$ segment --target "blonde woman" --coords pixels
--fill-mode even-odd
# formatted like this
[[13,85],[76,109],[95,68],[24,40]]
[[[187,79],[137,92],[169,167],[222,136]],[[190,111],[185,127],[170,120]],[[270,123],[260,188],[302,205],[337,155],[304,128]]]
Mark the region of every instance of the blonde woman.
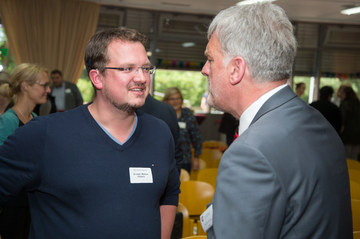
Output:
[[[46,102],[47,96],[50,92],[48,72],[47,69],[35,64],[24,63],[17,66],[14,70],[10,78],[10,87],[4,88],[8,90],[8,96],[15,96],[15,105],[0,116],[0,144],[3,144],[7,137],[14,132],[17,128],[22,126],[31,120],[31,119],[37,115],[32,112],[35,106]],[[0,234],[4,239],[9,238],[15,238],[24,239],[28,237],[30,222],[30,215],[28,203],[26,194],[22,194],[12,200],[4,207],[0,207]]]
[[[201,136],[196,118],[188,108],[183,108],[183,97],[181,92],[177,87],[172,87],[167,89],[164,96],[163,101],[171,105],[174,109],[177,115],[178,122],[180,130],[180,144],[182,148],[183,154],[183,164],[181,167],[185,169],[190,173],[192,168],[194,170],[199,170],[199,156],[201,153],[202,145],[202,141]],[[192,153],[191,144],[194,149],[194,157],[192,157]]]
[[50,92],[50,85],[47,69],[35,64],[26,63],[22,63],[15,68],[10,78],[10,87],[8,88],[10,96],[15,96],[15,105],[0,116],[0,145],[6,140],[9,135],[13,133],[15,129],[25,124],[36,116],[33,112],[36,105],[46,103],[47,96]]

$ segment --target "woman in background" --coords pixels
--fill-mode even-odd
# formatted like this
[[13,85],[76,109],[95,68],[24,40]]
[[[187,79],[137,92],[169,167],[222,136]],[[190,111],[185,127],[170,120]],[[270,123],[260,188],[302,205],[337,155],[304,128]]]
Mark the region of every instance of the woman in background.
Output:
[[[47,69],[34,64],[24,63],[19,65],[14,69],[10,79],[10,87],[7,88],[10,96],[15,96],[15,105],[0,116],[0,145],[4,143],[8,136],[14,132],[17,128],[22,126],[31,120],[31,119],[37,115],[32,112],[36,104],[42,104],[46,102],[47,96],[50,92],[49,79]],[[30,222],[30,213],[28,205],[27,195],[25,193],[15,198],[4,207],[0,207],[0,234],[2,239],[24,239],[28,237]]]
[[11,87],[8,88],[10,96],[15,96],[15,105],[0,116],[0,145],[6,140],[9,135],[13,133],[15,129],[25,124],[36,116],[33,111],[37,103],[38,104],[46,103],[47,97],[50,91],[49,80],[48,74],[46,69],[38,65],[26,63],[22,63],[15,68],[11,76],[10,81]]
[[296,95],[300,98],[301,98],[305,91],[306,87],[305,83],[301,82],[299,83],[297,83],[296,86]]
[[[167,89],[164,96],[163,101],[171,105],[174,109],[177,115],[180,132],[180,142],[182,149],[184,158],[182,167],[190,173],[192,168],[194,170],[199,170],[199,155],[201,154],[202,146],[202,141],[197,121],[195,117],[190,110],[190,109],[182,107],[183,103],[183,97],[181,92],[177,87],[172,87]],[[194,149],[194,157],[192,157],[192,153],[191,144]]]

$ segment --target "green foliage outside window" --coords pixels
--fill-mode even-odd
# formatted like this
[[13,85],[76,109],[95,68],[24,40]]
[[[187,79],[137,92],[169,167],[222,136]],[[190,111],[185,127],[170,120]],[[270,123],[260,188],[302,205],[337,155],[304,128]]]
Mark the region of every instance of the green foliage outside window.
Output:
[[[190,102],[191,107],[199,107],[200,105],[202,96],[207,89],[208,83],[206,77],[201,74],[200,72],[196,71],[187,71],[167,70],[157,69],[155,75],[155,81],[154,88],[157,93],[165,93],[165,90],[169,87],[178,87],[181,91],[183,95],[184,99]],[[155,93],[155,98],[162,101],[162,97]]]
[[0,23],[0,69],[1,67],[0,71],[12,72],[12,71],[15,67],[15,63],[12,55],[9,49],[9,44],[8,46],[7,38],[3,27]]
[[92,101],[94,92],[94,89],[90,80],[87,74],[87,73],[85,66],[80,77],[77,82],[77,86],[83,98],[84,103],[88,103]]

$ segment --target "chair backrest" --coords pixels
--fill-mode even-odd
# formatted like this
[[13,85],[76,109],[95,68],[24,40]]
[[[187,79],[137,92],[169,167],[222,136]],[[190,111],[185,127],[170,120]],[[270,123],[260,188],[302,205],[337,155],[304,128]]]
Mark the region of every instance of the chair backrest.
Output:
[[190,175],[187,170],[186,170],[182,168],[181,167],[180,176],[180,180],[181,182],[185,181],[189,181],[190,179]]
[[179,202],[183,204],[188,210],[190,216],[198,216],[206,210],[206,205],[210,203],[214,194],[214,190],[213,186],[208,183],[204,182],[197,181],[193,181],[185,181],[181,183],[180,188],[181,192],[179,195]]
[[349,176],[350,180],[355,181],[359,183],[360,183],[360,170],[354,169],[349,168],[348,170],[349,172]]
[[181,203],[179,203],[177,208],[177,212],[181,212],[183,216],[183,223],[182,234],[183,238],[185,236],[191,235],[190,224],[189,217],[189,213],[186,207]]
[[190,176],[190,180],[194,180],[195,181],[197,180],[197,176],[199,171],[206,168],[206,163],[203,159],[199,158],[199,169],[195,171],[193,170],[191,170]]
[[352,199],[351,202],[352,209],[353,227],[353,232],[359,232],[360,230],[360,200]]
[[225,142],[213,140],[205,140],[207,141],[203,141],[202,146],[202,148],[206,148],[219,149],[221,151],[222,151],[226,150],[228,146]]
[[206,163],[206,167],[209,168],[217,168],[220,162],[221,156],[222,158],[223,153],[217,149],[213,149],[203,148],[202,151],[202,153],[199,158],[204,160]]
[[352,180],[350,180],[350,185],[351,199],[355,199],[360,200],[360,182]]
[[216,188],[216,178],[217,176],[218,168],[206,168],[199,171],[197,176],[197,180],[200,181],[206,182],[210,184],[215,188]]
[[205,239],[208,237],[205,235],[199,235],[195,236],[184,237],[181,239]]
[[348,159],[347,160],[348,169],[356,170],[360,170],[360,162],[356,160]]

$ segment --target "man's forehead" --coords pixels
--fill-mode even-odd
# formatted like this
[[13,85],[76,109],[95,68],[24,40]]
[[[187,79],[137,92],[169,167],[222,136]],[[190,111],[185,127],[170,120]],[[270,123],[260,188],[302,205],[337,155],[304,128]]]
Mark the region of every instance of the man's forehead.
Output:
[[120,39],[116,39],[111,42],[108,47],[108,61],[110,62],[114,62],[118,64],[129,65],[137,65],[140,63],[137,61],[141,60],[143,61],[142,65],[146,64],[150,64],[150,62],[147,56],[146,51],[144,46],[141,42],[137,41],[136,42],[132,41],[125,41]]
[[217,34],[213,34],[210,39],[206,47],[205,54],[204,52],[205,56],[209,56],[213,55],[215,51],[219,51],[221,54],[221,46],[219,41],[216,35]]

